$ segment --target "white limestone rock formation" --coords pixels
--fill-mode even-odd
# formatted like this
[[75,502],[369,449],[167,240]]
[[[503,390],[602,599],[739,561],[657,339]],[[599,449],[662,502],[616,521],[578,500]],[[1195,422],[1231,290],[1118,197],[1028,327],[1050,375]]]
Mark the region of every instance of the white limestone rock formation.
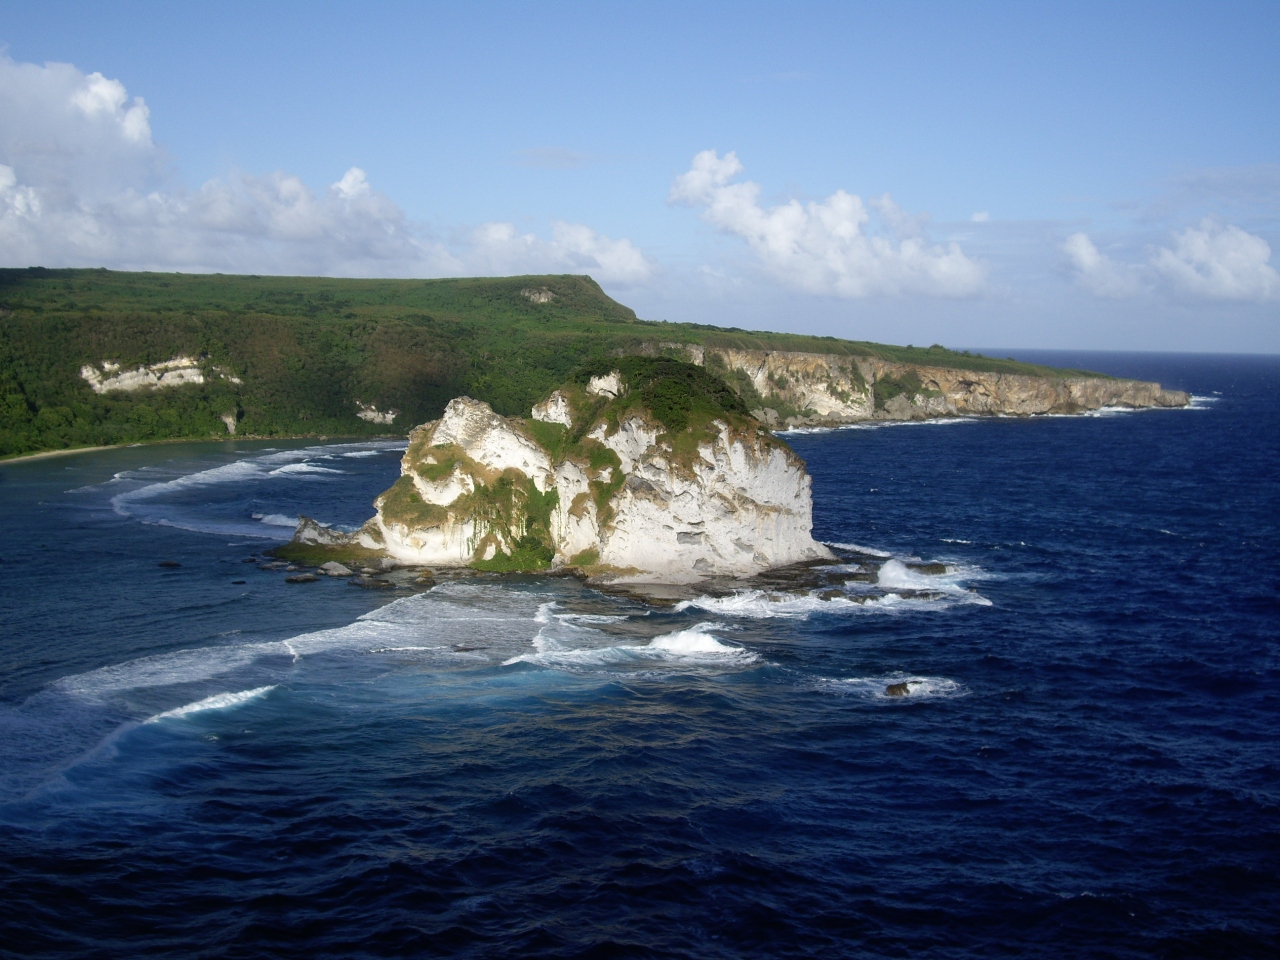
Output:
[[[619,581],[672,583],[691,582],[713,575],[745,576],[779,566],[831,556],[812,536],[810,479],[800,458],[753,419],[738,410],[691,416],[688,425],[676,431],[658,419],[616,369],[579,385],[567,385],[534,408],[532,420],[500,417],[485,403],[464,397],[451,401],[442,418],[413,429],[396,484],[376,500],[377,515],[344,542],[384,552],[401,563],[503,570],[578,567],[597,577]],[[296,537],[311,544],[344,536],[307,522]]]
[[358,418],[367,422],[383,425],[391,425],[399,414],[397,410],[380,411],[374,404],[368,404],[355,400]]
[[693,350],[687,344],[682,351],[691,359],[733,377],[744,377],[763,402],[752,413],[771,427],[807,424],[836,424],[872,420],[920,420],[954,416],[1069,414],[1111,407],[1140,408],[1186,406],[1191,399],[1186,392],[1162,389],[1157,383],[1103,377],[1032,375],[891,362],[865,356],[713,348]]
[[567,395],[563,391],[555,390],[549,398],[536,405],[532,408],[532,418],[544,422],[557,424],[567,427],[572,427],[572,413]]
[[[97,364],[86,364],[81,367],[80,374],[94,392],[101,395],[110,392],[133,392],[175,387],[190,384],[203,384],[207,381],[206,372],[198,359],[190,356],[178,356],[169,360],[149,365],[141,365],[134,370],[122,371],[120,363],[106,359]],[[219,367],[211,366],[207,371],[213,376],[240,386],[242,381]]]

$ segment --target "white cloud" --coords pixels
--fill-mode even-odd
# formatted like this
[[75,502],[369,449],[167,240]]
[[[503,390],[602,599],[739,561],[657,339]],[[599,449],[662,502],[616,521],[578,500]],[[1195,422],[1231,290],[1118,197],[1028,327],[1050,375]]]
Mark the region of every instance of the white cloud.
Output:
[[860,197],[840,190],[820,203],[795,201],[765,209],[759,203],[760,186],[753,182],[731,182],[744,168],[733,151],[721,157],[714,149],[697,153],[689,170],[674,179],[668,202],[702,209],[702,216],[720,231],[744,238],[765,269],[785,283],[809,292],[853,298],[879,294],[914,293],[953,297],[974,295],[985,287],[986,266],[967,257],[955,242],[944,247],[927,243],[923,237],[927,216],[909,216],[886,195],[872,200],[871,205],[894,238],[870,232],[870,216]]
[[972,213],[971,221],[977,223],[985,223],[990,221],[990,215],[988,211],[980,211]]
[[1173,248],[1161,247],[1152,259],[1152,266],[1179,290],[1210,299],[1262,302],[1280,297],[1280,276],[1269,263],[1271,250],[1266,240],[1232,225],[1223,225],[1207,217],[1196,227],[1190,227],[1175,236]]
[[613,240],[583,225],[555,221],[549,242],[529,233],[520,234],[513,223],[490,223],[471,230],[465,242],[472,272],[517,273],[589,272],[598,279],[625,285],[643,282],[654,273],[654,265],[627,239]]
[[1271,249],[1266,240],[1234,226],[1207,219],[1174,235],[1173,247],[1159,247],[1144,264],[1128,264],[1114,260],[1099,251],[1085,233],[1072,234],[1061,247],[1073,265],[1076,282],[1097,296],[1115,298],[1132,296],[1151,289],[1159,289],[1166,293],[1188,295],[1205,299],[1262,302],[1280,297],[1280,274],[1269,264]]
[[364,170],[354,166],[326,190],[318,192],[288,173],[239,174],[213,179],[193,191],[176,185],[166,173],[164,152],[152,141],[149,110],[141,97],[130,98],[124,84],[97,73],[86,75],[69,64],[21,65],[0,54],[0,265],[87,265],[134,269],[377,276],[427,276],[540,272],[587,272],[603,283],[634,284],[650,278],[655,266],[627,239],[614,240],[582,224],[553,223],[550,240],[518,232],[512,224],[496,223],[461,232],[458,243],[447,245],[427,237],[388,196],[373,189]]
[[1067,238],[1062,248],[1074,268],[1076,281],[1087,290],[1101,297],[1116,299],[1133,296],[1143,292],[1144,286],[1136,268],[1126,264],[1118,263],[1098,250],[1090,238],[1084,232],[1078,232]]

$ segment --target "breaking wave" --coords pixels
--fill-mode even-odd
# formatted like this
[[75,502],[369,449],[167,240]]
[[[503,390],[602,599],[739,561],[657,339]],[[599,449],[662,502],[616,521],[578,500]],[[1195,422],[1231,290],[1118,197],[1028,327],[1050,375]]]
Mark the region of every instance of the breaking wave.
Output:
[[296,528],[300,521],[298,517],[294,517],[281,514],[266,514],[268,515],[256,516],[253,518],[266,525],[292,528]]
[[175,719],[206,711],[226,709],[241,705],[251,700],[261,697],[277,687],[273,684],[245,691],[222,693],[176,708],[156,714],[146,719],[144,723],[153,723],[168,719]]
[[503,666],[525,663],[538,666],[565,669],[575,669],[630,665],[656,665],[664,663],[675,665],[741,666],[759,661],[758,655],[744,648],[726,643],[711,634],[712,630],[723,629],[723,624],[701,623],[688,628],[655,637],[646,644],[618,644],[590,646],[569,646],[574,640],[585,641],[604,639],[606,635],[593,631],[596,637],[588,637],[585,628],[577,628],[578,637],[554,636],[542,630],[532,641],[533,650],[505,660]]

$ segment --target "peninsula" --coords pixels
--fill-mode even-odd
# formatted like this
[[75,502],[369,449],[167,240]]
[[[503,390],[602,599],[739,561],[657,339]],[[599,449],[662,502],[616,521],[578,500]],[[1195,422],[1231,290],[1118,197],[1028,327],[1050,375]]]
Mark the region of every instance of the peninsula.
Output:
[[926,348],[643,320],[605,294],[589,276],[552,276],[434,280],[378,280],[130,273],[99,269],[0,269],[0,457],[82,447],[210,437],[404,436],[411,426],[441,419],[449,402],[464,395],[486,404],[500,417],[522,417],[578,370],[632,356],[675,359],[698,366],[728,386],[750,416],[770,429],[884,419],[1081,412],[1106,406],[1177,406],[1189,402],[1186,394],[1149,384],[959,352],[936,345]]

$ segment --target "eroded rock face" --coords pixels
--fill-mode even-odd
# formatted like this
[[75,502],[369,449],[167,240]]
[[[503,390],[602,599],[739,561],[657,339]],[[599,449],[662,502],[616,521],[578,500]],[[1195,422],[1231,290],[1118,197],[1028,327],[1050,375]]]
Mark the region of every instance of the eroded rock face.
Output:
[[570,405],[568,398],[562,391],[557,390],[546,400],[532,407],[532,416],[535,420],[562,425],[566,427],[572,427],[573,423]]
[[[483,562],[531,549],[528,533],[536,527],[548,535],[551,567],[585,563],[614,578],[683,583],[711,575],[745,575],[785,564],[830,556],[811,536],[811,482],[798,456],[761,429],[745,430],[717,420],[693,454],[676,452],[661,426],[640,415],[594,425],[577,451],[555,460],[531,436],[522,420],[503,418],[482,402],[460,397],[450,403],[441,419],[414,429],[402,464],[402,479],[377,501],[378,515],[354,538],[363,546],[382,549],[402,562],[442,566]],[[566,426],[574,421],[568,397],[540,403],[536,418]],[[606,386],[622,391],[621,378],[613,378]],[[331,534],[307,529],[307,538]]]
[[181,356],[157,364],[140,366],[136,370],[121,371],[120,365],[111,361],[102,361],[100,371],[96,366],[85,364],[79,373],[95,393],[102,394],[114,391],[128,392],[193,384],[204,384],[205,377],[197,360],[192,357]]
[[[685,348],[689,359],[747,377],[765,403],[755,415],[771,426],[782,423],[845,423],[871,419],[912,420],[971,415],[1026,415],[1076,413],[1108,407],[1148,408],[1185,406],[1191,398],[1184,391],[1164,390],[1156,383],[1096,377],[1044,377],[893,363],[868,358],[792,352],[708,349],[697,359]],[[772,405],[796,412],[784,418]],[[886,388],[893,383],[893,396]]]
[[671,452],[655,441],[640,451],[637,439],[651,437],[640,423],[603,440],[622,457],[625,451],[626,476],[614,501],[614,520],[600,535],[600,561],[616,567],[663,572],[674,563],[684,576],[755,573],[768,568],[829,556],[826,549],[811,539],[811,480],[794,454],[784,447],[763,444],[758,437],[735,436],[726,423],[716,423],[720,430],[713,441],[699,445],[696,458],[685,469],[673,468]]

